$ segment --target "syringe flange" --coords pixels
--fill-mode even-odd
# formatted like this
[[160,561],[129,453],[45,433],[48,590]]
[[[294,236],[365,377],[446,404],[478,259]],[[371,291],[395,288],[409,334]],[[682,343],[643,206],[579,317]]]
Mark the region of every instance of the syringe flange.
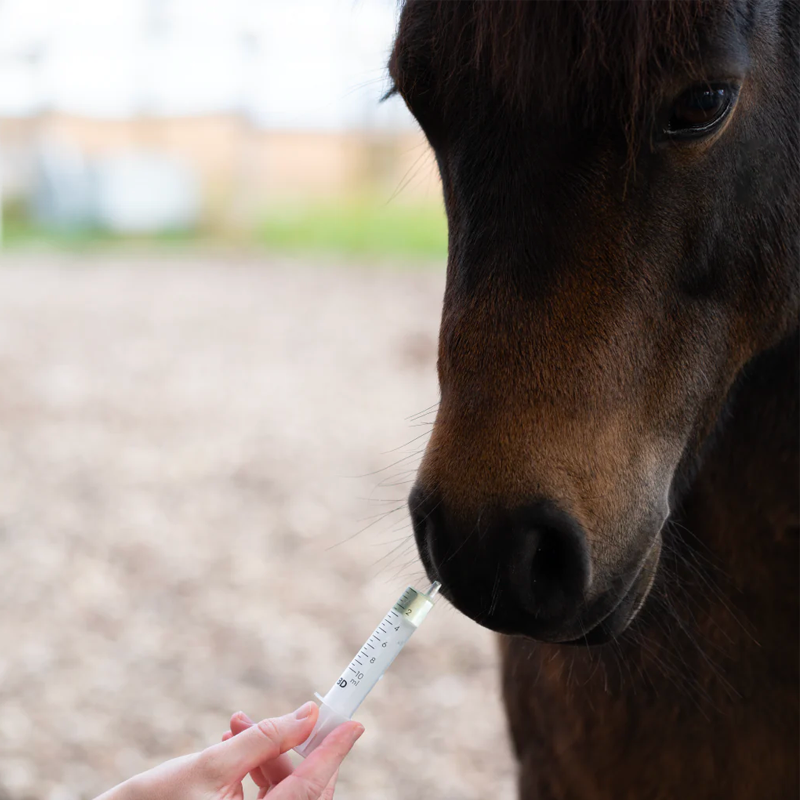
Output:
[[293,749],[304,758],[316,749],[328,735],[338,726],[347,721],[348,718],[344,717],[337,712],[325,703],[324,699],[319,693],[315,693],[315,697],[320,701],[319,714],[318,719],[309,737],[300,745]]

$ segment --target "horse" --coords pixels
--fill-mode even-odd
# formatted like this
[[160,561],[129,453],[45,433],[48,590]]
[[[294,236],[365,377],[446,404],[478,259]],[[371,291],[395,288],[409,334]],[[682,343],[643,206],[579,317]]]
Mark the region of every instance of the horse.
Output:
[[789,799],[798,797],[798,617],[800,217],[800,3],[794,0],[554,0],[405,0],[388,66],[392,84],[423,129],[438,163],[448,224],[448,262],[438,349],[439,405],[409,502],[416,544],[425,569],[454,607],[499,635],[502,689],[523,800]]

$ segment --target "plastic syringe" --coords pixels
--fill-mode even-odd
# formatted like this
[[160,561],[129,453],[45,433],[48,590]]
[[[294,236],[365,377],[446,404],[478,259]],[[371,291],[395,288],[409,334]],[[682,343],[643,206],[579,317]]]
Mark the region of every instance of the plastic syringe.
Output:
[[315,750],[332,730],[345,721],[349,720],[412,635],[422,623],[433,606],[440,587],[440,582],[435,582],[423,593],[409,586],[389,611],[358,653],[324,697],[315,695],[320,702],[319,718],[307,741],[293,749],[304,758]]

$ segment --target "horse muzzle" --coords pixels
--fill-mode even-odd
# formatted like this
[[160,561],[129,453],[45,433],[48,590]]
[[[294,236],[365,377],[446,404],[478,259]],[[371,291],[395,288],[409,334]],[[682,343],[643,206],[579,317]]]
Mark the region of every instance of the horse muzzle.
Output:
[[536,499],[510,510],[498,507],[484,508],[471,519],[461,518],[438,497],[417,484],[410,495],[409,504],[418,550],[429,577],[442,583],[442,592],[456,608],[485,627],[504,634],[521,635],[542,641],[575,644],[600,644],[621,634],[640,610],[652,586],[659,560],[661,545],[659,526],[654,533],[636,538],[645,544],[633,547],[624,567],[612,571],[593,562],[588,536],[578,521],[547,499]]

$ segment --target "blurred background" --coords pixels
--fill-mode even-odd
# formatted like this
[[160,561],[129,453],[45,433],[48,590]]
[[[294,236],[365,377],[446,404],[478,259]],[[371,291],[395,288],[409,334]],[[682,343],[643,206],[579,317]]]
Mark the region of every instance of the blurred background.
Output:
[[[399,10],[393,0],[0,0],[0,796],[0,800],[84,800],[139,771],[217,740],[236,709],[255,717],[283,713],[328,688],[407,583],[424,583],[404,502],[437,406],[436,345],[446,253],[446,228],[434,162],[419,128],[396,97],[379,103],[388,86],[386,64]],[[442,602],[358,714],[368,730],[339,776],[340,800],[511,798],[514,779],[501,709],[494,638]]]
[[297,0],[80,0],[67,4],[49,0],[4,0],[0,5],[0,156],[5,244],[16,245],[47,242],[58,245],[113,241],[132,237],[252,245],[284,250],[317,250],[440,258],[446,245],[433,161],[416,126],[398,98],[379,103],[388,86],[385,65],[394,28],[395,4],[386,0]]

